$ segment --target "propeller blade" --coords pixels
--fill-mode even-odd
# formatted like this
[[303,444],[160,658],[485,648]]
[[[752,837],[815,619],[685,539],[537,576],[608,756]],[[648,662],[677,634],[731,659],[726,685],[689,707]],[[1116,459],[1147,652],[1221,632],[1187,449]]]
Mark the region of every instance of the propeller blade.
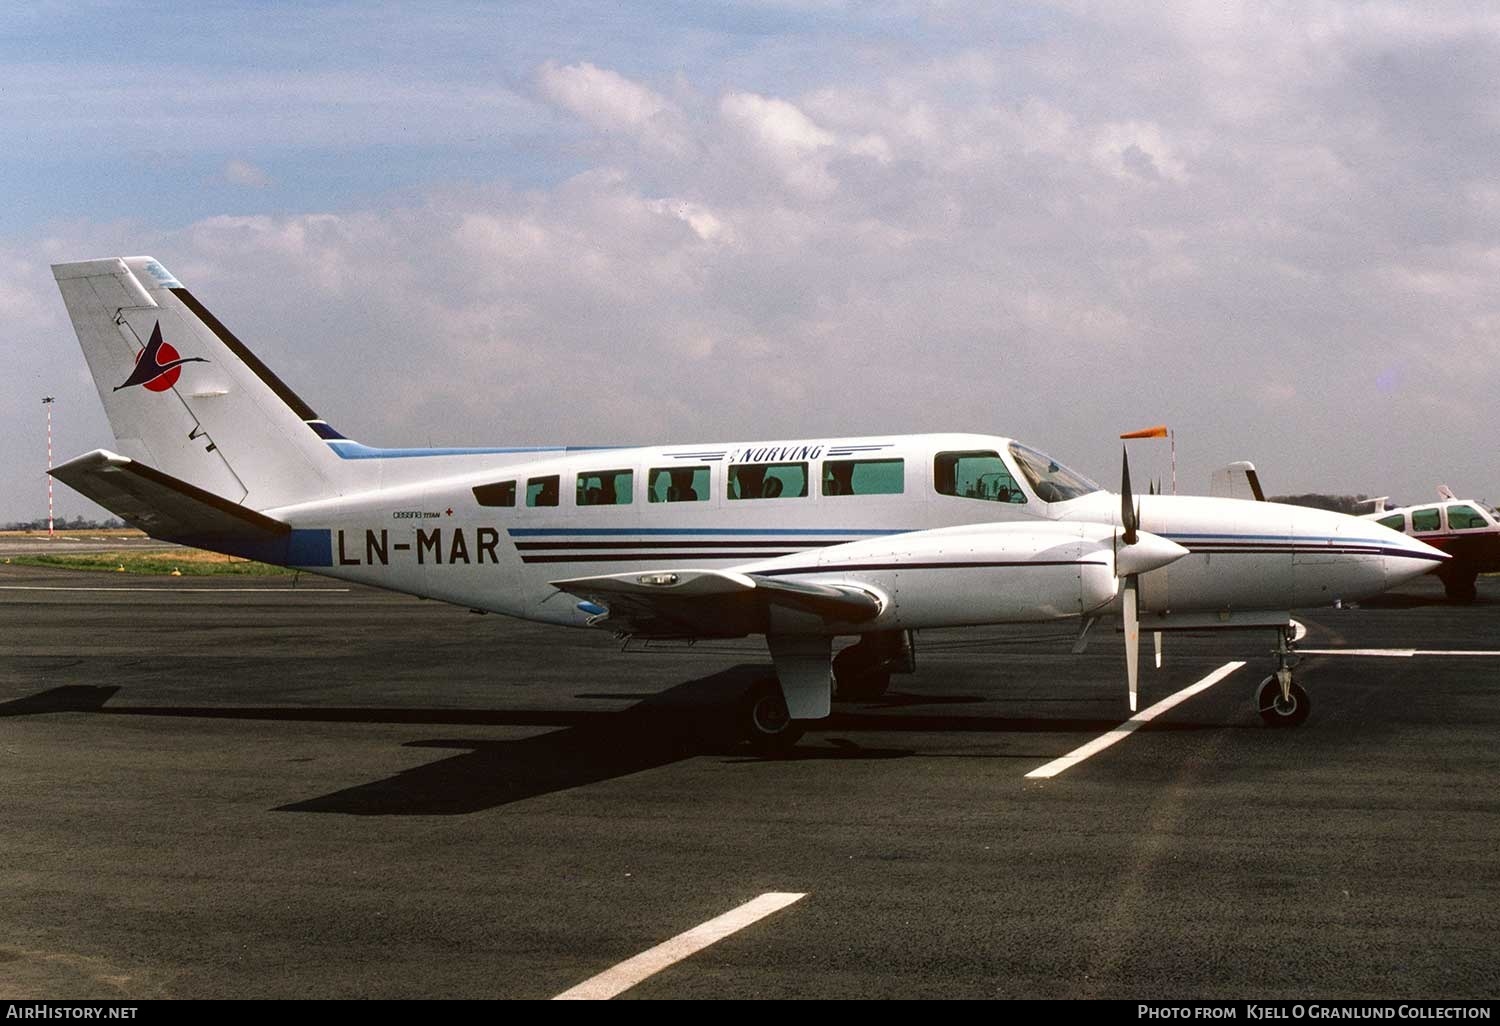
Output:
[[1155,652],[1155,669],[1161,669],[1163,660],[1163,635],[1161,631],[1153,631]]
[[1127,672],[1130,710],[1134,713],[1137,709],[1137,695],[1139,643],[1139,624],[1137,612],[1137,578],[1132,575],[1126,579],[1123,593],[1122,616],[1125,639]]
[[1128,459],[1128,452],[1122,447],[1121,523],[1123,530],[1123,545],[1134,545],[1137,539],[1138,516],[1132,499]]

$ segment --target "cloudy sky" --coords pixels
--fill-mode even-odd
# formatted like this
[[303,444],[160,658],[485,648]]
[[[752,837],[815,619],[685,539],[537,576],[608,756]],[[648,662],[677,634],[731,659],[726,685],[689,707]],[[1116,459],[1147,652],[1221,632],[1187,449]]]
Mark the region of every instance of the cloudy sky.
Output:
[[[1211,469],[1231,459],[1254,459],[1271,492],[1323,490],[1427,498],[1440,480],[1478,498],[1500,499],[1496,397],[1500,390],[1500,16],[1490,3],[1093,3],[713,2],[336,5],[83,3],[8,4],[0,14],[0,355],[0,522],[45,513],[43,394],[57,395],[57,459],[111,444],[111,434],[47,267],[53,261],[146,252],[157,257],[334,426],[367,444],[647,443],[967,429],[1018,436],[1108,483],[1118,480],[1118,432],[1164,421],[1176,429],[1182,491],[1205,490]],[[1134,442],[1138,475],[1167,471],[1164,445]],[[60,486],[61,514],[94,509]]]

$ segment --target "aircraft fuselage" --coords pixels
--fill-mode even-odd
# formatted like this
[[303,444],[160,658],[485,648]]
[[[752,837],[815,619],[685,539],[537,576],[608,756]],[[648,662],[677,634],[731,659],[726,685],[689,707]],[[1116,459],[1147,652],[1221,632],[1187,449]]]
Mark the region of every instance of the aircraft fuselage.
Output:
[[[994,523],[1119,524],[1120,498],[1100,489],[1049,503],[1010,450],[1010,439],[986,435],[937,434],[520,453],[392,453],[361,449],[361,458],[388,461],[405,477],[426,464],[436,476],[349,496],[267,511],[298,530],[297,566],[328,575],[547,623],[586,626],[595,616],[550,581],[672,566],[817,573],[816,552],[858,541],[869,556],[856,564],[859,578],[896,595],[920,591],[922,575],[901,537],[917,531]],[[1362,599],[1431,566],[1430,555],[1389,529],[1359,519],[1301,507],[1204,497],[1140,496],[1140,528],[1183,545],[1190,555],[1141,577],[1141,613],[1191,625],[1185,614],[1213,614],[1222,622],[1253,612]],[[1098,605],[1008,607],[971,599],[994,568],[961,566],[950,556],[943,585],[945,608],[924,617],[922,603],[896,601],[870,629],[1052,619],[1101,611]],[[747,494],[748,485],[778,475],[787,480],[779,495]],[[964,462],[994,471],[954,482],[943,466]],[[870,492],[836,479],[851,466],[869,479]],[[1062,564],[1043,571],[1055,578],[1078,580],[1080,568]],[[844,579],[851,571],[834,567],[823,575]]]

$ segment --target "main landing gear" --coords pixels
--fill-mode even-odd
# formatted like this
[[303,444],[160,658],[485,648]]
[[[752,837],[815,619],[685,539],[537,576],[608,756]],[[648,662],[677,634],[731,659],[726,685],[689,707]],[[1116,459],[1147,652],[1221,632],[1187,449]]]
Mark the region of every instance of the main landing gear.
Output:
[[835,697],[844,700],[871,700],[883,696],[889,687],[893,673],[913,673],[915,669],[915,647],[911,630],[875,632],[863,635],[857,643],[842,650],[834,658],[832,664],[835,683]]
[[767,639],[776,674],[762,677],[746,692],[740,707],[740,731],[757,753],[772,757],[786,753],[801,737],[810,722],[829,716],[833,689],[841,699],[873,699],[887,692],[892,673],[910,673],[915,671],[914,641],[910,630],[871,632],[830,660],[832,637],[812,635],[768,635]]
[[743,731],[753,750],[764,756],[772,757],[784,755],[799,741],[806,729],[805,721],[791,719],[780,684],[775,676],[766,676],[757,681],[744,696],[740,712]]
[[1288,625],[1277,630],[1277,646],[1273,653],[1277,659],[1277,669],[1261,681],[1256,693],[1256,703],[1262,719],[1269,727],[1290,727],[1299,725],[1305,721],[1310,713],[1310,700],[1304,689],[1293,680],[1293,669],[1297,662],[1294,650],[1293,628]]

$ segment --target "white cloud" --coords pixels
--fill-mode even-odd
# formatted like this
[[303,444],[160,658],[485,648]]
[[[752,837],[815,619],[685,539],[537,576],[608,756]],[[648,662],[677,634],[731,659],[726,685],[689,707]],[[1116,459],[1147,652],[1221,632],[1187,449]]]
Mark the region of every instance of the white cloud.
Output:
[[224,167],[224,178],[232,184],[257,189],[268,187],[272,181],[268,173],[261,168],[247,161],[235,158],[228,161]]
[[605,132],[624,131],[645,142],[678,154],[686,148],[686,141],[678,132],[679,112],[673,104],[660,94],[611,70],[583,62],[575,65],[563,66],[547,63],[539,71],[539,80],[542,91],[549,99],[580,117],[593,127]]

